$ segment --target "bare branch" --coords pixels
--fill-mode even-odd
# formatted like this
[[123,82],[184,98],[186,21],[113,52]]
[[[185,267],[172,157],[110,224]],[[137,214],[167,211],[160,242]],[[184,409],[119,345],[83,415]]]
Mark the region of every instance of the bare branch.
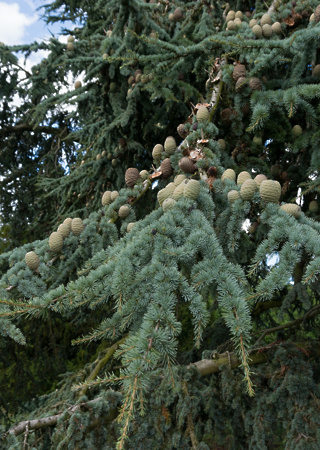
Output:
[[281,325],[262,331],[262,334],[256,342],[256,345],[258,345],[266,335],[287,328],[294,327],[301,324],[306,320],[311,318],[319,314],[320,312],[320,305],[317,305],[309,310],[304,316],[295,320],[282,325]]
[[[226,353],[216,355],[213,359],[207,359],[201,360],[195,363],[190,364],[188,367],[196,367],[200,373],[203,376],[219,372],[222,365],[227,365],[231,368],[234,369],[240,366],[241,362],[239,358],[233,353],[226,352]],[[249,355],[248,365],[256,365],[265,363],[269,361],[266,351],[271,347],[267,346],[252,350]],[[312,343],[304,343],[306,342],[298,343],[291,343],[298,348],[306,350],[310,349],[310,345],[314,353],[316,353],[318,357],[320,354],[320,342],[316,341],[318,342]]]
[[[233,370],[241,365],[240,359],[233,353],[226,352],[224,353],[215,355],[213,359],[205,359],[191,364],[186,367],[190,368],[195,367],[199,372],[203,376],[215,373],[221,371],[221,366],[227,365]],[[58,420],[65,412],[65,411],[58,414],[39,419],[35,419],[21,422],[7,431],[2,437],[3,440],[10,434],[17,436],[23,433],[28,429],[29,431],[56,425]],[[275,347],[275,345],[281,345],[280,341],[279,344],[274,344],[256,349],[252,350],[249,355],[248,365],[256,365],[265,363],[269,361],[267,353],[268,350]],[[299,349],[304,350],[305,353],[312,350],[313,355],[320,356],[320,344],[319,340],[314,342],[293,342],[292,345]],[[98,397],[93,400],[70,407],[67,411],[70,416],[76,411],[81,408],[87,408],[98,401],[102,400],[102,397]],[[109,414],[105,421],[110,421],[115,419],[118,414],[118,409],[113,409]],[[193,429],[192,422],[188,422],[189,430],[192,436]],[[194,445],[196,445],[196,439],[192,439]]]
[[[61,413],[43,418],[30,420],[21,422],[17,425],[8,430],[3,436],[2,439],[5,439],[8,434],[13,434],[17,436],[25,432],[26,429],[30,430],[34,430],[47,427],[56,425],[58,420],[66,411],[61,412]],[[96,399],[70,407],[67,411],[70,416],[77,410],[83,407],[89,407],[93,404],[101,400],[103,398],[99,397]]]

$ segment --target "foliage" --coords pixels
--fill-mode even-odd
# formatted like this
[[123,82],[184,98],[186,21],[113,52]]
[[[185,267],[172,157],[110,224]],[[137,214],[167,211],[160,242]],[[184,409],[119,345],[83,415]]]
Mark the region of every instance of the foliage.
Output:
[[[11,47],[0,45],[1,73],[1,205],[0,306],[1,384],[8,388],[1,393],[2,446],[14,449],[22,444],[37,448],[199,448],[315,449],[319,447],[319,275],[320,269],[319,176],[319,25],[318,1],[283,3],[194,1],[179,2],[130,0],[87,1],[55,0],[42,7],[47,23],[71,21],[75,28],[62,30],[68,42],[52,37],[46,42]],[[48,55],[22,77],[17,54],[26,56],[43,49]],[[18,95],[19,106],[12,104]]]

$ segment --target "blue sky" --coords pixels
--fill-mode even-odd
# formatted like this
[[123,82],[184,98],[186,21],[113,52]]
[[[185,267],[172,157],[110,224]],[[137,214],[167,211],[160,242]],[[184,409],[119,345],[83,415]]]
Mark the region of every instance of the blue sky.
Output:
[[36,12],[36,9],[40,6],[46,3],[50,3],[50,0],[46,1],[40,0],[0,0],[0,41],[8,45],[20,44],[33,42],[34,40],[40,41],[48,39],[51,35],[50,32],[56,35],[60,32],[60,24],[46,25],[44,21],[41,20],[41,11]]

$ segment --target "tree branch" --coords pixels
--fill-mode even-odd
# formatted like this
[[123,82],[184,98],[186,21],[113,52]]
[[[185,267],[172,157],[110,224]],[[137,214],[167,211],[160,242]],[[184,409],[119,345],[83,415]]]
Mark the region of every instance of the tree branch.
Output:
[[[30,420],[28,421],[23,421],[11,428],[1,437],[3,441],[9,434],[13,434],[17,436],[25,432],[27,427],[29,431],[56,425],[58,420],[66,411],[61,412],[61,413],[43,418]],[[102,400],[102,397],[98,397],[94,399],[84,403],[85,402],[69,407],[67,411],[70,416],[76,411],[81,408],[85,408],[87,409],[92,405]],[[109,420],[114,418],[115,412],[111,411],[108,418]]]
[[[201,360],[195,363],[190,364],[188,367],[196,367],[199,372],[203,376],[219,372],[222,365],[229,365],[230,369],[235,369],[241,365],[241,361],[238,358],[235,353],[226,352],[226,353],[216,355],[216,357],[212,359],[207,359]],[[270,361],[265,351],[272,347],[263,347],[253,350],[249,352],[249,358],[248,365],[256,365],[265,363]],[[310,347],[311,342],[293,343],[292,344],[299,348],[306,350]],[[320,356],[320,342],[316,341],[311,348],[316,352],[316,356]]]
[[[124,343],[127,338],[128,335],[125,335],[122,339],[117,342],[107,349],[107,351],[103,358],[99,360],[99,361],[87,379],[86,382],[88,382],[92,380],[97,376],[100,371],[106,364],[113,355],[114,353],[119,347],[122,343]],[[90,386],[84,386],[80,392],[80,397],[81,397],[86,394],[86,392],[89,387]]]
[[61,135],[66,132],[66,128],[62,129],[49,126],[34,126],[30,124],[24,123],[22,123],[17,125],[11,126],[6,126],[1,128],[0,130],[0,134],[20,132],[27,131],[41,132],[49,134]]
[[283,301],[282,299],[278,300],[271,300],[263,302],[256,303],[252,311],[252,317],[254,317],[258,316],[263,312],[269,310],[269,309],[281,306]]
[[275,11],[277,3],[278,3],[278,0],[273,0],[273,1],[268,10],[268,14],[272,14]]
[[[190,369],[194,366],[199,372],[203,376],[219,372],[221,370],[221,366],[228,365],[232,370],[242,365],[235,353],[224,352],[226,353],[215,355],[214,359],[204,359],[186,366]],[[56,425],[58,420],[65,412],[65,411],[58,414],[39,419],[35,419],[21,422],[16,425],[3,434],[2,439],[3,440],[10,434],[17,436],[25,432],[27,427],[29,431]],[[256,365],[265,363],[269,361],[267,354],[267,350],[274,348],[275,344],[271,346],[267,346],[252,350],[249,354],[248,365]],[[311,349],[316,356],[320,356],[320,341],[316,341],[314,342],[293,342],[292,345],[299,349],[307,351]],[[80,408],[86,408],[102,399],[102,397],[98,397],[90,401],[69,407],[67,411],[70,416]],[[115,419],[118,414],[118,409],[113,409],[109,414],[105,421],[110,421]],[[197,442],[193,434],[192,422],[188,421],[189,432],[190,432],[193,445]]]
[[317,305],[309,310],[304,316],[295,320],[282,325],[281,325],[262,331],[262,334],[257,341],[256,344],[259,344],[264,337],[268,334],[279,331],[279,330],[292,327],[299,325],[304,322],[304,321],[313,317],[319,314],[320,312],[320,305]]

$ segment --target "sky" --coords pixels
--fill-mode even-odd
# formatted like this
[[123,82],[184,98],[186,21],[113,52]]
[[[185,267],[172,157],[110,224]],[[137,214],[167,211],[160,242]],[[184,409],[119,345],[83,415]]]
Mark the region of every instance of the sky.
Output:
[[[62,26],[68,27],[68,23],[56,23],[52,25],[48,25],[41,18],[43,11],[36,11],[39,6],[50,3],[50,0],[0,0],[0,41],[7,45],[28,44],[35,41],[39,42],[48,40],[53,35],[58,36]],[[31,54],[27,62],[24,64],[24,57],[19,58],[19,63],[25,66],[28,71],[32,65],[37,64],[48,54],[44,50]],[[67,36],[63,36],[58,39],[62,42],[67,42]],[[70,22],[70,28],[74,27]],[[18,58],[21,55],[17,54]]]
[[[39,42],[49,40],[54,35],[62,42],[67,42],[67,36],[58,36],[63,27],[75,28],[72,23],[56,23],[52,25],[47,25],[41,17],[43,10],[37,11],[37,8],[45,4],[50,4],[51,0],[0,0],[0,41],[7,45],[12,45],[29,44],[35,41]],[[40,50],[40,51],[31,53],[26,61],[22,53],[16,53],[19,60],[19,64],[29,71],[33,65],[40,63],[42,59],[48,55],[48,51]],[[17,95],[14,99],[14,104],[19,105],[20,101]],[[26,75],[21,71],[21,79]],[[70,84],[73,84],[74,80],[70,79]]]
[[36,11],[37,8],[45,3],[50,3],[39,0],[0,0],[0,41],[8,45],[21,44],[33,42],[34,40],[41,41],[46,39],[51,36],[50,32],[54,34],[58,33],[61,25],[57,24],[47,26],[41,18],[41,11]]

